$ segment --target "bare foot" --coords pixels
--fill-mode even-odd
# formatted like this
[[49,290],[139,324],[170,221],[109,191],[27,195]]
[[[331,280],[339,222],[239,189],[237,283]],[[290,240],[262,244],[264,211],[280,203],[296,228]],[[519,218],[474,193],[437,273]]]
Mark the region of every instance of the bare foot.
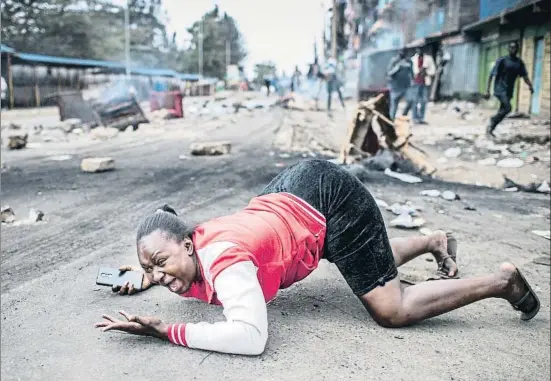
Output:
[[453,259],[449,257],[448,250],[448,239],[447,234],[443,231],[439,230],[435,231],[429,236],[431,241],[430,245],[431,249],[430,251],[439,265],[446,272],[449,277],[453,277],[457,273],[458,269],[457,263]]

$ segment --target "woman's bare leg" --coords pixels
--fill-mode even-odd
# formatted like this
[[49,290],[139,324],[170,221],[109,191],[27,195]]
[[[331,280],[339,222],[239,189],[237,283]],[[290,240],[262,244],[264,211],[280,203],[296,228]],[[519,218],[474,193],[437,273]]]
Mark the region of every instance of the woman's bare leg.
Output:
[[[435,231],[433,234],[425,236],[405,237],[399,237],[390,239],[390,243],[397,268],[398,267],[425,253],[431,253],[439,263],[443,257],[447,256],[447,237],[445,232],[441,231]],[[449,276],[453,276],[457,270],[457,266],[454,261],[449,258],[445,260],[445,264],[450,271]]]
[[503,263],[498,272],[490,275],[468,279],[440,280],[420,283],[409,287],[404,290],[400,289],[400,282],[398,277],[360,297],[366,308],[378,324],[387,327],[402,327],[448,312],[480,300],[493,297],[505,299],[510,302],[515,302],[521,299],[528,290],[516,270],[515,266],[509,263]]

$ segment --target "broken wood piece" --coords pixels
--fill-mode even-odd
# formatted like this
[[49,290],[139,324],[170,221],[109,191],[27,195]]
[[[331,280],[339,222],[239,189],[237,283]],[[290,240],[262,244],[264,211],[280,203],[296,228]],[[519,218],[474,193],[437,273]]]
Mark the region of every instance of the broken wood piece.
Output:
[[81,165],[81,170],[85,172],[94,173],[109,171],[115,169],[115,163],[114,159],[107,157],[99,158],[86,158],[82,160]]
[[222,141],[218,142],[196,143],[191,144],[190,150],[192,155],[199,156],[209,155],[212,156],[229,154],[231,151],[231,143],[226,141]]
[[399,151],[405,158],[409,160],[418,168],[421,173],[424,173],[430,176],[436,172],[436,168],[427,160],[423,157],[425,156],[415,150],[410,149],[407,144],[402,147]]

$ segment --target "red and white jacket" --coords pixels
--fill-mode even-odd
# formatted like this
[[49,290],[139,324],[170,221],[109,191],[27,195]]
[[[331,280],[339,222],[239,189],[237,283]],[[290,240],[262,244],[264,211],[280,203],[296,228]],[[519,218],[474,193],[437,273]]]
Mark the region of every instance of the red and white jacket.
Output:
[[181,296],[195,298],[214,304],[223,305],[226,321],[212,324],[204,322],[191,324],[173,324],[169,326],[169,340],[176,344],[194,348],[229,353],[255,355],[263,353],[267,339],[267,320],[266,303],[273,299],[279,290],[303,279],[316,269],[322,255],[326,229],[325,216],[299,197],[286,193],[274,193],[253,198],[244,210],[235,214],[214,219],[200,225],[192,236],[202,273],[202,281],[194,283],[188,292]]

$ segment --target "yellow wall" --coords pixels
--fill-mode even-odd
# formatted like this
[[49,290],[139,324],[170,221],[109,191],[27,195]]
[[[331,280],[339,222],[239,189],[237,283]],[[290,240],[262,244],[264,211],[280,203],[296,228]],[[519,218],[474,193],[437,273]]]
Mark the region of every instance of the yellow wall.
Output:
[[[550,94],[551,90],[551,74],[549,68],[551,63],[550,59],[551,51],[551,35],[548,31],[545,35],[545,49],[542,76],[542,82],[540,94],[540,108],[539,117],[549,117],[551,113],[551,98]],[[525,64],[530,79],[533,81],[534,63],[534,36],[531,35],[523,39],[522,44],[521,56]],[[520,112],[530,113],[530,109],[531,95],[529,89],[521,79],[519,89],[519,97],[518,104]]]

